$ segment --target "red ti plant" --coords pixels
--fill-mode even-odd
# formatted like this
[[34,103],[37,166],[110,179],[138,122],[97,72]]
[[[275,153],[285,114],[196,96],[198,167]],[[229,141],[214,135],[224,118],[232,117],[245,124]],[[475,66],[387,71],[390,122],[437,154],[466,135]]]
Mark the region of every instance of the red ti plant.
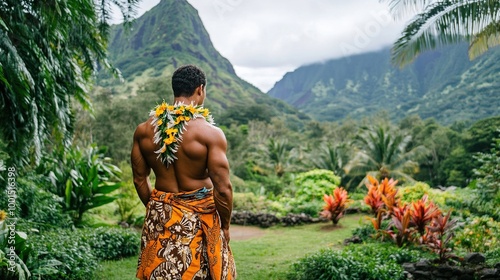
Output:
[[398,247],[401,247],[406,244],[412,241],[415,230],[411,225],[411,221],[412,211],[409,206],[406,204],[402,206],[395,206],[392,213],[390,225],[391,229],[382,232],[394,240]]
[[365,203],[369,206],[374,214],[376,216],[379,211],[379,210],[383,209],[384,205],[381,194],[378,192],[378,188],[374,185],[370,185],[369,187],[368,185],[368,193],[365,197],[364,199]]
[[441,212],[437,206],[432,202],[427,203],[428,196],[424,195],[421,199],[416,202],[412,202],[412,210],[411,220],[412,226],[415,226],[420,235],[420,236],[424,236],[426,227],[434,218],[441,214]]
[[448,245],[454,236],[454,232],[459,225],[457,219],[450,220],[451,211],[444,217],[442,213],[438,215],[433,218],[431,224],[427,226],[427,230],[426,237],[422,240],[425,240],[428,247],[438,255],[439,261],[443,262],[447,259],[456,256],[450,253],[452,249],[448,247]]
[[397,191],[398,190],[394,187],[397,185],[398,181],[391,178],[391,179],[386,178],[380,182],[379,188],[379,192],[386,196],[396,195]]
[[388,216],[391,216],[394,212],[395,211],[394,209],[398,207],[399,207],[400,201],[400,200],[396,198],[397,192],[397,190],[391,192],[386,195],[383,195],[382,193],[382,199],[384,203],[387,213]]
[[320,214],[320,216],[324,217],[332,221],[335,226],[342,217],[343,217],[345,209],[347,208],[348,204],[351,200],[348,198],[348,194],[346,190],[340,187],[341,188],[336,188],[333,192],[333,196],[324,194],[324,200],[326,204],[323,209],[324,209]]
[[380,210],[382,211],[378,211],[377,216],[374,218],[370,218],[370,222],[371,221],[374,228],[377,232],[381,229],[382,219],[383,221],[382,212],[384,211]]
[[395,187],[398,181],[391,179],[390,180],[386,178],[379,183],[374,177],[367,175],[368,182],[366,185],[368,189],[368,194],[365,196],[364,201],[369,206],[376,217],[379,211],[385,208],[390,212],[392,212],[392,208],[397,205],[398,201],[396,201],[397,190]]

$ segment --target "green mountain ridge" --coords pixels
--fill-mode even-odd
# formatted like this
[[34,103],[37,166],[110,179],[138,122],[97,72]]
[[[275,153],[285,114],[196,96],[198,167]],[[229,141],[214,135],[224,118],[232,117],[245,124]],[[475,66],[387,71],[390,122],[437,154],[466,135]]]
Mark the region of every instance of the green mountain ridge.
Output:
[[272,98],[255,87],[237,76],[231,63],[215,49],[196,9],[185,0],[162,0],[159,4],[134,21],[129,29],[120,24],[112,27],[108,48],[110,63],[121,71],[124,83],[106,73],[100,73],[97,84],[100,87],[111,91],[114,95],[124,97],[136,95],[145,84],[150,83],[158,84],[162,82],[168,87],[165,91],[167,102],[171,98],[170,79],[172,73],[177,67],[187,64],[195,64],[206,72],[208,85],[206,106],[217,115],[223,114],[229,108],[241,108],[263,104],[266,109],[276,111],[278,115],[289,114],[293,116],[299,112],[293,107],[278,99]]
[[399,69],[390,64],[390,49],[346,57],[300,67],[294,71],[288,73],[268,92],[270,96],[281,99],[318,120],[325,121],[337,121],[349,117],[357,119],[375,114],[380,111],[386,111],[393,120],[399,120],[411,114],[417,114],[423,119],[432,117],[444,124],[450,124],[456,121],[470,121],[500,115],[500,66],[497,62],[500,58],[500,48],[493,49],[474,61],[468,61],[467,44],[459,44],[424,53],[417,58],[415,62],[403,69]]

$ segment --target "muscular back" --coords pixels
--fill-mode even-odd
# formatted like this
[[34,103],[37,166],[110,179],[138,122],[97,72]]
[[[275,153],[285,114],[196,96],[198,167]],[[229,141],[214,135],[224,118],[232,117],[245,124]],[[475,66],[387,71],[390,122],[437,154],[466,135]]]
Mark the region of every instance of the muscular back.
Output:
[[[154,171],[156,178],[155,188],[162,191],[171,192],[177,192],[194,190],[204,187],[210,188],[214,186],[214,183],[220,183],[224,184],[226,182],[212,182],[227,176],[217,176],[220,172],[224,173],[228,171],[228,165],[225,153],[227,144],[224,135],[220,129],[210,124],[202,118],[189,121],[182,136],[183,139],[176,154],[177,159],[168,167],[157,158],[157,154],[153,152],[160,147],[153,143],[154,127],[150,124],[151,119],[146,122],[139,125],[134,135],[134,146],[132,152],[132,161],[134,173],[134,178],[141,178],[141,176],[148,176],[150,168]],[[136,187],[138,182],[134,179]]]

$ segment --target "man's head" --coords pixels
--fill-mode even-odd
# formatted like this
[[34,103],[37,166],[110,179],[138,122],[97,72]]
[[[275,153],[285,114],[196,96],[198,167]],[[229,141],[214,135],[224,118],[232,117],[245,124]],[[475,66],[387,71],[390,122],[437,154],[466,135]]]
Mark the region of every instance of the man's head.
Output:
[[205,90],[206,82],[206,78],[205,74],[202,70],[197,67],[193,65],[187,65],[179,67],[173,74],[172,79],[172,88],[174,93],[174,97],[191,97],[200,86],[202,90]]

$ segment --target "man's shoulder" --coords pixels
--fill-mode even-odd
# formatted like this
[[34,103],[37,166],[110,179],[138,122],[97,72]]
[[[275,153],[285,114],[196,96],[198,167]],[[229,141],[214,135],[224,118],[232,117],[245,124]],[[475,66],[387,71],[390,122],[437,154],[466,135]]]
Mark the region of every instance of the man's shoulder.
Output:
[[203,136],[206,136],[207,138],[220,137],[225,137],[224,134],[223,130],[211,123],[202,118],[196,118],[198,119],[191,120],[189,125],[187,128],[188,132],[190,125],[193,129],[194,127],[193,131],[197,131],[199,133]]
[[150,134],[151,126],[151,118],[146,121],[142,123],[139,124],[136,128],[134,135],[134,137],[139,138],[144,137]]

